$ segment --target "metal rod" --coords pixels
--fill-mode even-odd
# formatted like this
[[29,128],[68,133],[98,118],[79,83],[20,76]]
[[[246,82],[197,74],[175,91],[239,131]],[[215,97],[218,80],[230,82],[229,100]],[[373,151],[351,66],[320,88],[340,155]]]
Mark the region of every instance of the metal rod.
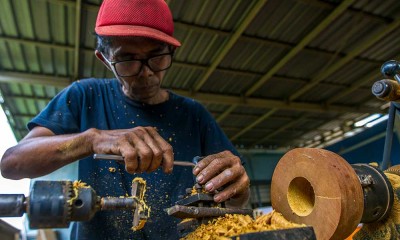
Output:
[[132,209],[136,209],[137,205],[137,200],[133,198],[125,197],[126,198],[114,197],[102,197],[101,200],[100,204],[101,206],[101,210],[121,210]]
[[94,154],[93,157],[94,159],[103,160],[109,160],[124,161],[124,158],[121,156],[117,155],[101,154]]
[[[94,154],[93,157],[94,159],[103,160],[109,160],[124,161],[124,157],[119,155],[101,154]],[[183,166],[194,167],[195,165],[194,163],[185,161],[174,161],[174,165],[179,166]]]
[[186,218],[191,218],[212,217],[216,217],[223,216],[227,214],[241,214],[246,215],[253,216],[253,210],[251,209],[226,208],[210,207],[204,207],[188,206],[176,205],[167,209],[167,213],[168,215],[183,219]]
[[386,170],[391,162],[391,152],[393,136],[393,131],[395,118],[396,106],[392,101],[390,104],[389,112],[389,116],[387,124],[386,134],[384,147],[383,158],[382,162],[380,166],[380,170]]

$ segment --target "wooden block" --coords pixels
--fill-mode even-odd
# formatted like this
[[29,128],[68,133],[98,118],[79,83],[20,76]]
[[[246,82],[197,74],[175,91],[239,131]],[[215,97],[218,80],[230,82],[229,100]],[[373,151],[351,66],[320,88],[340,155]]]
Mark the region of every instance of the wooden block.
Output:
[[360,222],[362,217],[364,201],[362,188],[358,178],[354,170],[351,165],[338,155],[332,152],[323,149],[301,148],[290,150],[281,158],[276,167],[272,178],[271,189],[271,200],[273,208],[280,212],[288,220],[297,223],[305,224],[313,227],[318,240],[338,239],[342,240],[349,236],[356,228]]

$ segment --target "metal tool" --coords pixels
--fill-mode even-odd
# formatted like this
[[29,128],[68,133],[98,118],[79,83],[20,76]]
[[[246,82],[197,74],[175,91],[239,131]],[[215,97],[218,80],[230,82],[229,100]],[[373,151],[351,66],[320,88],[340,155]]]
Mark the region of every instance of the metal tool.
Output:
[[166,209],[168,215],[176,217],[184,220],[178,224],[177,228],[182,238],[193,231],[199,226],[204,223],[206,223],[214,218],[222,216],[226,214],[236,214],[253,215],[253,209],[243,209],[225,208],[225,202],[220,203],[216,203],[213,198],[214,194],[205,192],[204,187],[197,183],[196,183],[194,188],[190,188],[186,189],[186,196],[180,196],[181,200],[177,201],[174,206]]
[[97,196],[95,190],[88,186],[80,186],[75,185],[70,181],[35,181],[31,190],[30,196],[26,197],[22,194],[0,194],[0,217],[19,217],[26,213],[28,214],[30,228],[34,229],[43,228],[68,228],[71,221],[89,221],[97,211],[114,210],[134,210],[133,223],[133,228],[138,228],[146,221],[149,216],[149,209],[143,203],[146,184],[142,181],[138,181],[134,180],[132,184],[132,196],[128,197],[103,197]]
[[[94,159],[105,160],[114,160],[123,162],[124,161],[124,157],[119,155],[101,154],[94,154],[93,157]],[[183,166],[194,167],[195,165],[196,164],[192,162],[180,161],[174,161],[174,165],[179,166]]]
[[[223,216],[226,214],[240,214],[253,216],[253,209],[226,208],[225,202],[217,203],[214,200],[214,195],[222,190],[220,189],[211,193],[206,191],[203,185],[196,183],[194,187],[186,189],[186,195],[180,196],[180,200],[176,202],[174,206],[167,209],[166,210],[169,215],[183,220],[177,225],[177,229],[181,237],[183,237],[193,231],[202,224],[206,224],[215,218]],[[191,160],[195,165],[205,157],[196,156]]]

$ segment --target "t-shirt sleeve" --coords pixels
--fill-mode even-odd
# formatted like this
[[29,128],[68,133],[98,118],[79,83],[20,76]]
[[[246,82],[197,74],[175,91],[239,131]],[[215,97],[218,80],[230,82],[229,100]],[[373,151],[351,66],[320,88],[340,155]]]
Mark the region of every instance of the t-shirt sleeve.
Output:
[[76,83],[74,83],[69,86],[56,95],[42,111],[27,124],[28,129],[31,130],[37,126],[41,126],[47,128],[57,135],[62,134],[76,133],[80,131],[79,120],[79,114],[81,110],[82,106],[82,92],[80,86]]

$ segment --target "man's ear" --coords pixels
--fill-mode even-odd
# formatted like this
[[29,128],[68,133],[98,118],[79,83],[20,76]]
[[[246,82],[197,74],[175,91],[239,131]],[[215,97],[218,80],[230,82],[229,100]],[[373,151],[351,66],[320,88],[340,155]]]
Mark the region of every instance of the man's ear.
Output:
[[103,55],[104,54],[102,54],[97,50],[95,50],[95,55],[97,58],[98,59],[111,71],[112,71],[111,67],[105,59]]

